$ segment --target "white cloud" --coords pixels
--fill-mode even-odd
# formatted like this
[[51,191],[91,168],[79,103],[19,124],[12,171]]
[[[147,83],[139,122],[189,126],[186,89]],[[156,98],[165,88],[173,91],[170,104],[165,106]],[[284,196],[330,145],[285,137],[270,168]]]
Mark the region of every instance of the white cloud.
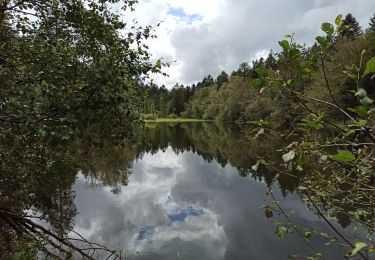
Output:
[[[157,39],[149,41],[150,51],[155,59],[162,57],[167,61],[172,62],[170,67],[164,70],[171,76],[169,78],[158,75],[153,77],[158,84],[166,84],[169,88],[177,82],[186,84],[201,80],[205,75],[210,74],[216,75],[222,70],[230,71],[237,68],[242,61],[249,61],[256,57],[263,56],[270,49],[278,50],[277,41],[287,33],[296,33],[296,39],[304,43],[311,43],[316,35],[320,33],[320,24],[325,21],[332,21],[337,14],[351,12],[359,21],[363,27],[367,26],[369,18],[375,10],[375,0],[315,0],[311,1],[289,0],[285,1],[273,0],[239,0],[235,1],[225,0],[179,0],[148,0],[142,1],[136,6],[136,11],[126,19],[136,18],[143,25],[149,24],[155,25],[160,21],[164,20],[160,27],[156,29]],[[186,17],[176,15],[171,13],[172,8],[182,10]]]

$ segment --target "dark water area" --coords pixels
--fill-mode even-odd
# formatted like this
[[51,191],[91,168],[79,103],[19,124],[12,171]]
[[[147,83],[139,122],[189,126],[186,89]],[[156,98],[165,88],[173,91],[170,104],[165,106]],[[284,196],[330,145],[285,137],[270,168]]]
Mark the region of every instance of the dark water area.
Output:
[[[87,238],[104,244],[116,249],[123,249],[127,259],[288,259],[289,255],[310,255],[315,253],[310,246],[323,253],[326,259],[342,259],[345,253],[326,244],[323,240],[313,239],[309,245],[296,234],[288,234],[284,240],[280,240],[275,233],[276,228],[273,221],[278,219],[284,221],[283,216],[275,214],[273,218],[266,218],[262,206],[270,202],[266,193],[270,187],[285,211],[295,211],[291,217],[294,222],[302,226],[314,226],[318,231],[331,232],[326,224],[308,208],[297,192],[298,182],[295,178],[284,176],[274,179],[276,173],[261,167],[255,172],[252,168],[260,154],[266,159],[280,160],[281,153],[276,150],[281,143],[273,137],[262,136],[255,140],[241,127],[229,124],[203,123],[188,123],[172,124],[148,124],[139,137],[139,143],[127,146],[115,147],[110,146],[94,152],[78,147],[77,161],[81,162],[80,170],[74,173],[73,179],[64,176],[58,183],[65,183],[60,190],[59,203],[54,216],[62,222],[56,229],[72,228]],[[70,233],[66,229],[60,233]],[[97,255],[98,260],[105,257]]]

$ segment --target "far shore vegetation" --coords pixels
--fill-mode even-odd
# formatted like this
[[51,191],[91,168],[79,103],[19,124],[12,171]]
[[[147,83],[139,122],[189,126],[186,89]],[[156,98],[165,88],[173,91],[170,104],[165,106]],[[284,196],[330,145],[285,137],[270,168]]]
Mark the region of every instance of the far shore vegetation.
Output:
[[192,122],[201,122],[214,121],[212,120],[201,119],[187,118],[157,118],[155,119],[144,119],[144,122],[147,123],[169,123]]

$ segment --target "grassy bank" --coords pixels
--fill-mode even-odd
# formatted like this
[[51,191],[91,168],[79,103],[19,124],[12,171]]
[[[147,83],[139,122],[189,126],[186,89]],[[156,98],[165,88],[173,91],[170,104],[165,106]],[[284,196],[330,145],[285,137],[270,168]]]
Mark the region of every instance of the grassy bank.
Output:
[[213,121],[211,120],[198,119],[188,118],[157,118],[155,119],[145,119],[144,121],[147,123],[173,123],[190,122],[198,122]]

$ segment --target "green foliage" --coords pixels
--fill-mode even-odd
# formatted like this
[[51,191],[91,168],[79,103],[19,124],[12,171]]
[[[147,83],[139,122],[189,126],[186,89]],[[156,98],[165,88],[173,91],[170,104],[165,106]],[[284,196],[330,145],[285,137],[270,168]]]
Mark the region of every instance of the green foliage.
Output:
[[[321,27],[322,31],[323,31],[328,34],[326,35],[332,36],[334,34],[335,30],[334,26],[332,24],[328,23],[323,23]],[[339,19],[337,17],[335,21],[337,23],[335,24],[340,23]]]
[[20,240],[17,240],[12,243],[14,247],[10,256],[10,259],[15,260],[30,260],[35,259],[35,255],[37,254],[39,247],[38,243],[36,241],[26,237],[25,237]]
[[[82,140],[94,146],[106,139],[121,143],[125,136],[131,138],[140,124],[140,109],[143,93],[139,85],[151,73],[158,73],[164,64],[159,59],[154,66],[149,59],[148,46],[144,44],[145,40],[154,37],[152,26],[140,27],[136,25],[126,24],[122,21],[121,13],[132,10],[136,1],[98,1],[42,0],[28,1],[2,1],[0,12],[0,149],[0,191],[1,195],[0,208],[21,215],[31,208],[52,219],[57,221],[56,204],[60,197],[61,209],[68,223],[63,222],[52,229],[60,236],[64,235],[75,212],[71,196],[58,196],[65,189],[69,189],[77,170],[68,148],[74,141]],[[19,247],[14,247],[11,243],[16,242],[14,234],[15,230],[0,216],[1,233],[0,238],[5,241],[15,259],[34,259],[36,251],[28,247],[29,240],[23,241]],[[64,172],[64,178],[56,184],[56,174]],[[49,241],[34,235],[30,241]],[[121,12],[114,13],[111,8],[114,3]],[[49,247],[37,244],[37,249]]]
[[279,45],[283,48],[284,51],[286,51],[290,50],[290,45],[288,41],[286,40],[281,40],[283,41],[279,41]]
[[[123,23],[120,16],[111,12],[106,1],[97,2],[93,1],[43,1],[43,5],[36,1],[24,1],[16,8],[5,8],[6,19],[0,23],[1,35],[0,50],[3,56],[1,74],[3,85],[1,89],[2,121],[16,123],[32,135],[36,132],[43,136],[43,131],[36,130],[49,128],[48,123],[53,124],[55,133],[64,136],[75,134],[77,129],[88,129],[95,124],[101,124],[102,134],[113,135],[123,135],[126,124],[129,131],[138,118],[137,108],[140,103],[141,94],[137,85],[148,73],[160,71],[161,61],[154,66],[148,60],[147,46],[142,41],[153,36],[151,27],[140,28],[130,27]],[[19,12],[22,8],[35,9],[36,20],[25,17]],[[123,4],[116,1],[111,1],[119,4],[120,8],[126,9],[133,5],[133,1]]]
[[351,152],[347,150],[340,150],[336,155],[332,155],[331,158],[332,159],[336,161],[344,162],[348,162],[355,161],[355,155]]
[[335,22],[336,26],[339,27],[342,25],[342,15],[341,14],[337,16],[336,15]]
[[224,83],[228,83],[229,78],[228,74],[224,71],[222,71],[221,74],[219,74],[216,80],[216,83],[219,89]]
[[350,256],[354,256],[361,250],[367,246],[367,244],[363,242],[359,241],[357,241],[356,243],[355,241],[355,246],[352,251],[351,250]]
[[155,120],[157,117],[157,115],[153,114],[143,114],[142,117],[144,120]]
[[318,37],[317,35],[316,40],[319,44],[325,48],[326,48],[330,45],[329,44],[325,37],[319,36]]
[[[293,36],[290,41],[284,40],[279,43],[283,50],[278,61],[278,71],[272,71],[264,76],[263,88],[282,89],[285,96],[290,98],[290,104],[297,103],[301,108],[296,128],[289,133],[286,138],[293,136],[293,142],[279,150],[288,151],[282,155],[283,163],[277,171],[281,174],[292,174],[297,170],[305,173],[300,179],[300,194],[308,203],[311,209],[323,218],[330,226],[333,217],[344,227],[351,225],[367,234],[367,238],[352,244],[349,240],[345,242],[351,249],[349,256],[358,255],[365,259],[373,246],[373,224],[375,217],[375,194],[373,169],[374,161],[373,157],[375,137],[373,133],[375,129],[375,121],[371,115],[374,108],[374,89],[375,85],[371,76],[374,71],[373,64],[375,54],[374,37],[371,33],[364,35],[354,17],[349,14],[343,21],[341,16],[336,16],[335,26],[329,23],[322,24],[321,28],[325,35],[316,37],[317,44],[305,50],[293,42]],[[290,223],[291,219],[281,208],[273,196],[273,203],[279,207],[268,206],[285,216],[287,224],[279,223],[276,232],[280,238],[284,238],[288,230],[302,234],[301,228]],[[335,244],[339,237],[343,237],[341,230],[333,229],[333,235],[320,233],[311,228],[306,234],[309,240],[316,235],[323,238],[330,244]],[[315,165],[315,170],[308,170],[309,165]],[[287,110],[293,110],[291,104]],[[294,55],[292,49],[297,50]],[[353,232],[351,240],[355,237]],[[287,228],[293,225],[293,229]]]
[[287,228],[284,226],[279,226],[277,229],[276,233],[278,237],[282,240],[284,239],[287,233]]
[[375,73],[375,57],[371,58],[366,64],[365,71],[364,70],[364,75],[366,75],[370,73]]

